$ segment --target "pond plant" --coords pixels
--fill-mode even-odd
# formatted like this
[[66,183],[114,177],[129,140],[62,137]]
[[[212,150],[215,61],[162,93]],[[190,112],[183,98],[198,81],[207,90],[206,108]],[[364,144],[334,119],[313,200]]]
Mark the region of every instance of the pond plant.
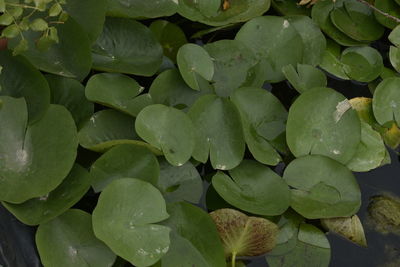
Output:
[[[332,231],[361,246],[369,246],[358,213],[363,197],[353,172],[367,172],[390,163],[389,150],[396,150],[400,143],[400,21],[400,0],[317,0],[191,0],[0,0],[0,182],[0,200],[3,206],[25,225],[34,226],[36,247],[43,266],[94,266],[216,267],[243,266],[254,257],[264,257],[270,267],[288,266],[321,267],[330,265],[331,252],[326,233]],[[371,219],[381,231],[399,233],[400,204],[396,196],[376,196],[370,206]],[[357,95],[327,86],[332,79],[351,81],[355,84],[368,84],[368,95]]]

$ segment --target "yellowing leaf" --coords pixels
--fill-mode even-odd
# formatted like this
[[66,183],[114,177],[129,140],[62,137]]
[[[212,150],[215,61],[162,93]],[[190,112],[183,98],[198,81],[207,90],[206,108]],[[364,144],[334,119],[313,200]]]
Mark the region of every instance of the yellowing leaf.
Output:
[[367,247],[367,242],[365,237],[364,230],[362,224],[357,215],[354,215],[350,217],[341,217],[337,218],[321,219],[322,225],[329,230],[338,234],[363,247]]

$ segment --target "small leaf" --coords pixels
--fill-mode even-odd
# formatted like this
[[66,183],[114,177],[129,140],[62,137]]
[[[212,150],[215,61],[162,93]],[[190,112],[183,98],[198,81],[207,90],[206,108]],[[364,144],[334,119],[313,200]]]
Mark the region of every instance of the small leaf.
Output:
[[25,52],[29,49],[29,45],[27,40],[25,39],[21,39],[18,43],[13,49],[13,56],[19,55]]
[[7,38],[11,39],[12,38],[16,37],[20,33],[20,29],[19,29],[18,25],[14,24],[12,24],[3,29],[2,34],[1,36]]
[[5,0],[0,0],[0,12],[4,12],[6,7]]
[[31,22],[30,27],[33,31],[45,31],[48,27],[48,25],[46,21],[40,18],[36,18],[38,19],[35,19]]
[[49,49],[54,43],[55,45],[55,41],[50,38],[49,36],[44,35],[40,37],[40,38],[36,43],[36,47],[41,51],[45,51]]
[[275,246],[278,232],[278,226],[265,218],[257,217],[250,217],[238,211],[231,209],[221,209],[210,213],[210,214],[216,225],[221,239],[223,243],[226,257],[231,258],[233,262],[237,256],[246,256],[244,257],[258,256],[266,253],[272,250]]
[[345,217],[325,219],[321,219],[322,225],[328,230],[336,233],[363,247],[367,247],[367,242],[365,236],[363,227],[359,218],[357,215],[354,215],[350,217]]
[[54,3],[56,4],[53,4],[50,8],[48,12],[49,12],[49,16],[51,17],[58,16],[62,11],[62,6],[58,3]]
[[10,14],[6,13],[1,15],[0,16],[0,25],[8,26],[9,25],[13,22],[13,18]]

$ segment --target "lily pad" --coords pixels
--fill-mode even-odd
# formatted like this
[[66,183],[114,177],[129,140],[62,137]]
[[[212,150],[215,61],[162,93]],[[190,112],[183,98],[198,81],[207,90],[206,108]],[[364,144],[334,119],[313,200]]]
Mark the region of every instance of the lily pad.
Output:
[[327,41],[327,47],[323,55],[322,61],[320,65],[321,68],[327,72],[341,79],[348,80],[350,79],[344,71],[342,62],[340,61],[341,53],[341,47],[335,42],[329,39]]
[[223,243],[226,257],[231,259],[232,263],[234,263],[237,256],[258,256],[266,253],[270,251],[274,248],[276,242],[278,231],[277,225],[267,219],[259,217],[251,217],[233,209],[221,209],[210,213],[210,214],[216,225],[221,239]]
[[297,67],[297,71],[292,65],[288,65],[282,68],[282,70],[285,76],[294,88],[300,93],[312,88],[317,87],[327,87],[327,79],[325,73],[320,70],[310,65],[298,64]]
[[85,193],[89,190],[92,178],[84,168],[76,164],[75,164],[70,173],[56,189],[43,196],[31,199],[21,204],[14,204],[3,202],[2,204],[22,222],[28,225],[36,225],[45,223],[65,212],[81,199]]
[[321,154],[332,158],[344,164],[350,161],[357,151],[361,136],[361,130],[360,121],[356,112],[351,107],[351,105],[345,97],[339,93],[331,89],[321,87],[308,90],[299,96],[290,108],[288,118],[286,131],[287,143],[292,153],[297,157],[310,154]]
[[375,117],[379,124],[383,126],[390,126],[391,121],[395,121],[398,126],[400,126],[400,92],[398,89],[400,85],[400,78],[396,77],[392,77],[384,80],[378,85],[374,93],[373,102],[373,112]]
[[78,128],[79,128],[93,115],[94,109],[94,105],[86,99],[84,87],[81,83],[76,80],[59,76],[53,75],[45,75],[46,78],[50,87],[51,93],[51,103],[65,106],[70,112]]
[[367,247],[367,243],[363,227],[359,218],[357,215],[354,215],[350,217],[333,218],[327,219],[322,219],[321,222],[324,227],[330,231],[338,234],[363,247]]
[[235,39],[241,41],[247,46],[252,49],[260,61],[260,66],[265,74],[265,80],[272,82],[278,82],[284,80],[285,78],[281,70],[285,66],[290,64],[295,65],[302,62],[303,58],[303,49],[304,49],[302,36],[298,32],[295,26],[286,19],[282,17],[272,16],[263,16],[251,20],[244,24],[237,34]]
[[[393,0],[375,0],[374,2],[374,6],[380,10],[390,15],[395,17],[400,18],[400,6]],[[376,11],[374,13],[376,20],[384,26],[391,29],[395,28],[398,24],[397,22],[390,18]]]
[[365,42],[369,42],[377,40],[382,36],[384,32],[384,28],[376,21],[372,9],[363,3],[356,0],[348,0],[343,2],[343,6],[336,8],[334,8],[330,14],[330,17],[335,26],[341,31],[353,39],[358,41]]
[[160,192],[149,183],[139,180],[131,178],[118,179],[107,186],[100,195],[97,205],[93,213],[93,227],[96,237],[103,241],[112,251],[132,264],[138,266],[149,266],[157,262],[161,257],[167,253],[170,243],[170,228],[162,225],[156,224],[168,218],[169,216],[166,210],[166,204]]
[[280,215],[289,207],[290,201],[290,194],[289,187],[281,177],[264,165],[254,161],[249,160],[245,160],[236,168],[228,172],[231,177],[219,171],[212,179],[212,183],[215,189],[222,198],[230,204],[242,210],[261,215]]
[[[35,67],[43,71],[62,76],[82,80],[87,76],[92,66],[92,59],[90,47],[91,46],[90,41],[88,36],[81,26],[70,16],[65,23],[59,24],[56,26],[59,42],[50,46],[47,50],[43,51],[38,49],[36,46],[36,41],[40,38],[40,33],[32,31],[24,32],[24,38],[28,41],[29,49],[22,53]],[[19,40],[18,38],[10,40],[9,44],[11,48],[15,48]],[[71,51],[74,51],[74,56],[71,56]]]
[[291,207],[297,212],[308,219],[342,217],[351,216],[357,212],[361,204],[361,193],[355,177],[349,169],[338,162],[325,156],[317,155],[308,155],[294,160],[286,168],[283,175],[284,179],[291,188]]
[[107,0],[107,4],[108,8],[107,15],[110,16],[136,18],[153,18],[165,16],[170,16],[174,14],[177,10],[178,6],[178,1],[174,0],[147,1],[137,0]]
[[203,80],[210,81],[214,74],[214,65],[210,56],[205,49],[200,46],[193,44],[185,44],[178,50],[177,55],[177,63],[181,74],[183,79],[189,86],[195,90],[199,91],[200,87],[199,83]]
[[161,46],[151,31],[147,27],[140,23],[129,19],[119,18],[107,18],[104,26],[103,31],[92,48],[93,64],[93,69],[110,72],[117,72],[145,76],[151,76],[155,74],[162,62],[162,57],[163,51]]
[[156,186],[159,175],[159,165],[157,159],[153,153],[148,149],[146,147],[132,144],[122,144],[112,148],[105,153],[93,163],[90,169],[90,172],[93,177],[93,181],[92,185],[95,191],[96,192],[100,192],[110,183],[115,180],[127,177],[133,177],[150,183]]
[[190,161],[179,167],[170,165],[166,160],[160,160],[160,173],[158,181],[158,186],[159,190],[163,193],[164,197],[167,202],[171,202],[186,201],[194,203],[198,203],[199,202],[203,192],[203,183],[200,175],[197,170]]
[[90,101],[98,103],[108,107],[114,108],[135,117],[145,106],[152,104],[152,100],[149,94],[147,97],[137,97],[144,89],[144,87],[140,86],[135,80],[125,75],[117,73],[102,73],[91,76],[91,77],[87,83],[85,90],[85,95]]
[[36,242],[41,260],[44,266],[58,266],[62,267],[75,266],[79,267],[92,266],[106,267],[112,265],[116,257],[114,253],[103,243],[94,236],[92,228],[92,220],[91,215],[80,210],[73,209],[56,218],[49,222],[40,225],[36,234]]
[[216,94],[222,97],[228,97],[239,87],[251,84],[255,84],[255,86],[261,87],[263,83],[263,78],[258,76],[257,73],[259,68],[257,59],[254,53],[249,48],[239,41],[235,40],[221,40],[205,45],[205,49],[213,59],[214,65],[214,73],[212,81]]
[[165,157],[170,164],[177,166],[181,166],[190,159],[195,145],[194,140],[194,127],[188,116],[183,112],[174,108],[159,104],[155,104],[146,107],[138,114],[135,124],[135,128],[139,136],[144,140],[164,153]]
[[244,0],[239,2],[233,1],[224,1],[221,6],[221,1],[207,0],[198,1],[186,0],[181,0],[179,3],[178,13],[182,16],[190,20],[195,21],[214,26],[219,26],[239,22],[246,21],[252,18],[260,16],[268,10],[272,0]]
[[182,202],[168,205],[167,207],[170,217],[162,224],[171,228],[171,244],[168,252],[162,258],[159,266],[164,267],[189,266],[214,267],[226,267],[223,248],[215,225],[210,216],[201,209],[190,204]]
[[28,115],[26,103],[24,99],[18,99],[6,96],[0,97],[3,106],[0,110],[0,138],[1,142],[0,149],[0,200],[12,203],[21,203],[29,199],[42,196],[56,188],[69,173],[75,160],[77,147],[78,144],[77,139],[76,127],[71,115],[64,107],[57,105],[51,105],[41,119],[32,125],[27,125],[27,119]]
[[21,56],[13,56],[9,50],[0,51],[1,72],[0,70],[0,94],[15,97],[23,97],[25,98],[28,110],[28,118],[30,123],[34,122],[42,117],[48,108],[50,103],[50,91],[49,86],[45,79],[39,70],[35,69],[30,62]]
[[154,102],[154,103],[161,104],[177,108],[185,111],[200,97],[204,95],[213,93],[212,86],[208,82],[203,80],[199,80],[200,91],[193,90],[188,86],[182,78],[178,70],[174,69],[170,69],[172,70],[167,70],[157,76],[153,82],[150,88],[149,93]]
[[273,141],[278,138],[280,134],[284,133],[287,116],[287,111],[277,98],[272,94],[265,90],[258,88],[247,87],[236,90],[231,99],[238,109],[241,115],[243,126],[245,140],[250,151],[256,160],[267,165],[276,165],[281,161],[281,157],[277,151],[273,148]]
[[227,170],[231,169],[240,164],[244,156],[245,144],[239,111],[232,102],[226,99],[218,97],[214,95],[206,95],[199,98],[190,109],[188,114],[191,119],[196,130],[195,135],[195,147],[193,151],[193,158],[204,163],[210,158],[211,164],[214,169]]
[[375,49],[371,47],[367,46],[361,47],[353,47],[345,49],[342,53],[341,60],[343,68],[347,76],[354,80],[362,82],[369,82],[374,80],[379,77],[383,70],[383,60],[381,54]]

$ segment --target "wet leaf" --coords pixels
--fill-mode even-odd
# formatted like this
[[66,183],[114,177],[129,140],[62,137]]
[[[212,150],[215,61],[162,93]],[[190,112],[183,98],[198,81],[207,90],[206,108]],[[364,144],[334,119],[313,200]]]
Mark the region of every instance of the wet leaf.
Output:
[[139,180],[131,178],[118,179],[107,186],[100,195],[97,205],[93,213],[93,229],[96,237],[103,241],[112,251],[132,264],[138,266],[149,266],[157,262],[160,258],[166,254],[169,249],[170,241],[170,228],[162,225],[157,224],[169,217],[164,199],[159,191],[149,183]]
[[114,253],[104,244],[94,236],[92,228],[92,220],[91,215],[80,210],[73,209],[47,223],[41,224],[38,228],[36,235],[36,242],[41,260],[44,266],[58,266],[62,267],[73,266],[81,267],[88,266],[95,266],[104,267],[112,265],[116,257]]
[[349,169],[338,162],[327,157],[319,155],[309,155],[293,160],[287,167],[284,172],[283,178],[291,188],[291,207],[297,212],[306,218],[310,219],[323,218],[344,217],[353,215],[357,212],[361,204],[361,193],[355,177]]
[[359,218],[357,215],[354,215],[350,217],[335,218],[325,219],[321,219],[321,222],[325,228],[332,232],[334,232],[338,234],[363,247],[367,247],[367,242],[365,236],[363,227]]
[[230,204],[242,210],[261,215],[280,215],[287,209],[290,203],[290,196],[289,187],[283,179],[269,168],[257,162],[249,160],[244,160],[239,166],[229,172],[230,177],[222,172],[218,172],[212,179],[212,183],[215,189],[222,198]]

